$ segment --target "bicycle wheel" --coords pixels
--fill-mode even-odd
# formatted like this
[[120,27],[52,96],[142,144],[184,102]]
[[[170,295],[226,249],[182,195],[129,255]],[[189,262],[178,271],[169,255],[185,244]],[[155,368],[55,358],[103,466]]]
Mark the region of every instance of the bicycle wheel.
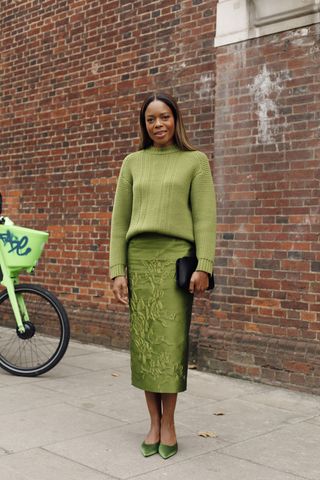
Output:
[[40,286],[28,284],[23,284],[15,286],[15,293],[22,295],[30,321],[24,321],[26,331],[23,335],[18,331],[12,307],[6,290],[0,294],[0,366],[7,371],[15,375],[28,376],[37,376],[50,370],[61,360],[67,349],[70,333],[68,318],[64,307],[54,295]]

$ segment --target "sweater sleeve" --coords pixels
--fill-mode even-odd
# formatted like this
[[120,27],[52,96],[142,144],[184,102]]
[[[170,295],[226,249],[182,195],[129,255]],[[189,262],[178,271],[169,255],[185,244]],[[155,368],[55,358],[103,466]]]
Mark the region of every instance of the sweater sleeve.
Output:
[[125,275],[125,271],[127,262],[127,256],[126,235],[130,224],[132,207],[132,177],[128,165],[127,156],[123,163],[118,180],[117,185],[112,216],[110,243],[110,256],[109,263],[110,277],[114,278],[117,276]]
[[215,251],[216,235],[216,201],[214,187],[208,159],[205,154],[199,153],[199,167],[192,181],[190,196],[193,221],[194,234],[196,249],[196,253],[198,260],[197,270],[205,271],[212,274]]

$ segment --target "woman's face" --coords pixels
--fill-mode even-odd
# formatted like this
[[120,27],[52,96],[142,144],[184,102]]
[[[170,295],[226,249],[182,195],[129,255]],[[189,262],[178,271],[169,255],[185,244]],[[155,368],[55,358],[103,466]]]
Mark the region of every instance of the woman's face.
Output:
[[169,106],[165,103],[159,100],[153,100],[148,106],[145,113],[145,122],[147,131],[149,136],[153,142],[154,147],[165,147],[170,145],[174,143],[175,126],[175,122],[173,113]]

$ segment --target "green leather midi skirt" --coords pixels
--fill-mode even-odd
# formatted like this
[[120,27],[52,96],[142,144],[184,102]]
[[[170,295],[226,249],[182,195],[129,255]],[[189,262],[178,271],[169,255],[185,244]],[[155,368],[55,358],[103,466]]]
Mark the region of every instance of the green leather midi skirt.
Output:
[[180,289],[176,284],[175,266],[177,258],[185,256],[190,254],[192,247],[191,243],[181,239],[151,233],[137,236],[130,240],[128,247],[128,265],[130,324],[131,338],[130,342],[132,385],[147,391],[163,393],[176,393],[186,390],[187,378],[189,333],[192,309],[193,295]]

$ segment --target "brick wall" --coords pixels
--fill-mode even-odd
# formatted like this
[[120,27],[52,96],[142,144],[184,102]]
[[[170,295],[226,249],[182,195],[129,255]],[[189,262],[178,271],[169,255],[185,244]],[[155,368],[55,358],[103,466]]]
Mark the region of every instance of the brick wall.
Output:
[[156,0],[42,1],[3,0],[0,21],[0,76],[1,82],[0,149],[5,213],[20,224],[50,231],[50,240],[33,281],[45,284],[61,298],[69,311],[73,338],[123,348],[128,346],[128,318],[126,309],[114,303],[108,279],[108,252],[110,223],[116,180],[123,157],[137,147],[138,109],[144,94],[157,88],[169,91],[179,99],[192,141],[212,159],[219,206],[219,226],[216,271],[217,289],[195,303],[190,356],[203,369],[319,392],[319,277],[320,273],[319,242],[319,25],[214,49],[214,38],[216,1],[201,0],[165,1]]
[[[1,4],[0,31],[1,116],[0,121],[2,184],[5,211],[16,223],[50,231],[50,239],[33,282],[43,282],[60,297],[68,309],[74,338],[119,347],[128,347],[128,317],[125,309],[115,304],[108,279],[108,253],[110,220],[117,176],[124,156],[136,148],[138,137],[138,111],[142,100],[149,91],[163,88],[179,98],[192,141],[212,157],[214,112],[213,108],[215,1],[185,0],[181,2],[145,0],[135,1],[120,0],[74,1],[49,0],[33,1],[3,0]],[[195,320],[193,352],[200,324]],[[201,313],[204,304],[200,301],[196,310]]]
[[320,78],[319,74],[320,48],[320,24],[217,49],[217,73],[214,150],[215,180],[218,194],[219,214],[219,239],[217,257],[218,284],[212,303],[213,314],[201,332],[199,351],[199,362],[204,368],[255,379],[320,392],[320,295],[320,256],[319,252],[320,226],[320,122]]

